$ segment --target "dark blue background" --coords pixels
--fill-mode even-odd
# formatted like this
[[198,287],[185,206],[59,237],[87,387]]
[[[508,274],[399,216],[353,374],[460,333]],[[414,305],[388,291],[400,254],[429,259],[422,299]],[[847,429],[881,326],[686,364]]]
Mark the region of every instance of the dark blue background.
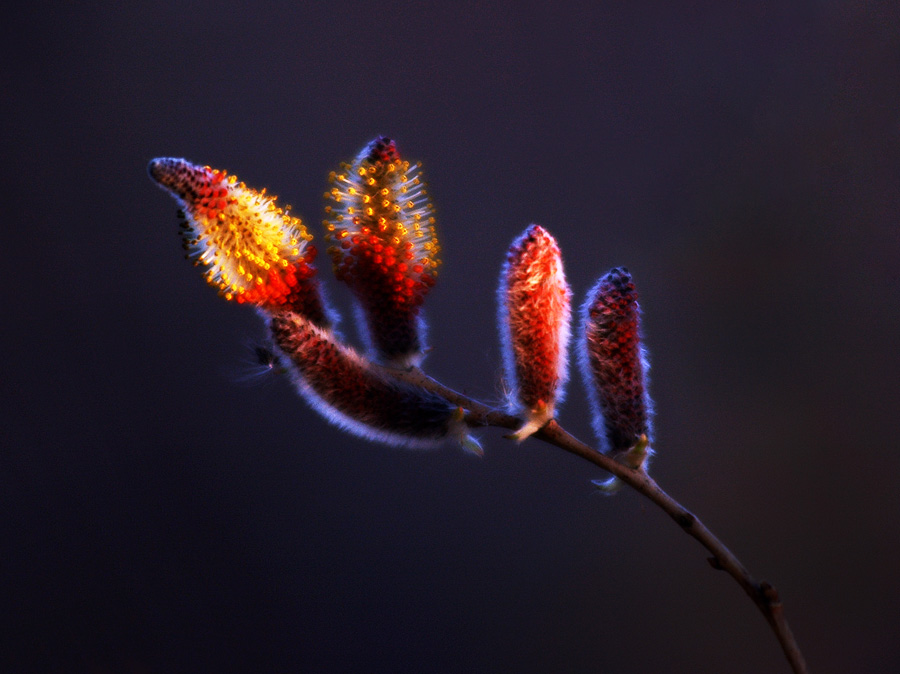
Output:
[[[409,158],[424,160],[446,262],[428,304],[431,374],[480,398],[499,401],[494,288],[507,245],[527,224],[540,222],[558,237],[576,299],[610,266],[628,265],[641,292],[658,414],[654,476],[723,538],[754,573],[775,583],[814,673],[900,670],[900,519],[898,515],[900,384],[900,11],[896,2],[329,3],[200,1],[35,3],[3,13],[0,96],[2,118],[3,342],[0,473],[0,669],[12,672],[94,673],[263,672],[788,672],[765,622],[734,582],[706,565],[704,551],[652,505],[628,491],[610,499],[591,493],[599,471],[535,440],[515,447],[494,430],[481,433],[487,455],[480,461],[453,448],[414,453],[360,442],[324,424],[280,379],[248,387],[249,344],[263,333],[254,312],[219,300],[181,256],[173,201],[146,178],[148,159],[173,155],[223,168],[289,202],[318,237],[327,172],[378,134],[391,135]],[[576,376],[560,416],[564,427],[590,441],[587,407]],[[325,278],[351,334],[347,293]]]

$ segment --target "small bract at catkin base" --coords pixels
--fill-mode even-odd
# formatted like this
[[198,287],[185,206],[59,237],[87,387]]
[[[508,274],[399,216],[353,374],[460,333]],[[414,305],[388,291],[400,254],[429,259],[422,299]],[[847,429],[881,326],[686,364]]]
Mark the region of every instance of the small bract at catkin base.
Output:
[[559,248],[554,238],[540,225],[532,225],[511,244],[501,276],[498,292],[498,317],[507,386],[510,390],[510,405],[512,413],[525,414],[525,423],[512,437],[520,441],[531,435],[554,417],[556,406],[563,400],[565,385],[568,379],[568,345],[570,337],[571,292],[566,282]]

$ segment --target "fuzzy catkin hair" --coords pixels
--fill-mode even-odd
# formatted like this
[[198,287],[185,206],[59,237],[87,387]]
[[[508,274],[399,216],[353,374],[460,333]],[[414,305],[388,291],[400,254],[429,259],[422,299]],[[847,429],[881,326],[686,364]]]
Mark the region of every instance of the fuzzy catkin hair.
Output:
[[312,238],[300,220],[276,205],[276,198],[250,188],[224,171],[194,164],[180,158],[159,158],[149,162],[149,175],[181,204],[182,234],[188,257],[207,267],[206,280],[227,299],[272,310],[287,308],[301,313],[317,324],[326,326],[330,321],[315,275],[316,248],[308,243]]
[[273,313],[269,321],[270,334],[278,350],[281,362],[290,373],[300,393],[314,409],[331,422],[361,437],[397,446],[416,447],[433,447],[449,436],[464,442],[468,438],[460,410],[442,398],[426,390],[382,376],[351,348],[338,342],[330,330],[320,328],[302,316],[291,312]]
[[579,362],[593,412],[593,426],[603,451],[616,453],[628,450],[636,445],[643,434],[650,442],[652,406],[646,387],[649,364],[646,351],[641,344],[640,325],[640,311],[637,293],[631,276],[625,267],[611,269],[591,289],[581,310],[582,318],[579,343]]
[[568,379],[568,344],[570,336],[571,293],[565,279],[560,251],[554,238],[540,225],[532,225],[512,243],[500,279],[498,294],[498,318],[507,384],[511,390],[512,411],[525,413],[527,423],[514,435],[520,441],[534,432],[553,417],[556,404],[563,400],[565,385]]
[[404,366],[415,365],[421,361],[425,349],[424,326],[420,311],[426,295],[435,282],[439,260],[438,255],[440,248],[435,234],[433,208],[429,201],[419,165],[401,159],[393,140],[381,137],[369,142],[352,163],[345,163],[328,177],[332,187],[325,195],[327,201],[324,225],[335,275],[350,287],[365,317],[365,342],[371,346],[372,356],[394,365]]

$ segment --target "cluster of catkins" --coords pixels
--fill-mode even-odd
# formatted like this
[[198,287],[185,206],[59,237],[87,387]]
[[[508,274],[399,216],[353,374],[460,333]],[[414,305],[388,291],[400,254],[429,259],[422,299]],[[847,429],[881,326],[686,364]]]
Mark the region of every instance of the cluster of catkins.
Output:
[[[323,223],[334,274],[352,290],[366,349],[364,355],[348,345],[334,329],[334,312],[326,305],[315,273],[316,250],[303,223],[277,204],[274,196],[250,188],[228,173],[172,157],[152,160],[149,175],[179,201],[182,234],[188,258],[205,268],[205,277],[226,299],[255,306],[266,321],[276,361],[291,377],[301,395],[327,419],[360,436],[402,446],[431,447],[450,437],[472,452],[482,452],[466,425],[467,411],[431,391],[390,376],[391,369],[419,366],[425,350],[422,305],[440,266],[434,214],[419,165],[402,159],[393,140],[378,137],[330,175]],[[557,242],[544,228],[534,224],[512,243],[499,281],[499,321],[511,411],[524,419],[514,437],[522,441],[553,418],[568,378],[567,352],[570,339],[571,299]],[[646,356],[639,337],[639,309],[634,285],[626,269],[617,267],[600,278],[583,305],[578,338],[579,360],[594,413],[595,429],[603,451],[619,453],[649,444],[650,402],[645,389]]]

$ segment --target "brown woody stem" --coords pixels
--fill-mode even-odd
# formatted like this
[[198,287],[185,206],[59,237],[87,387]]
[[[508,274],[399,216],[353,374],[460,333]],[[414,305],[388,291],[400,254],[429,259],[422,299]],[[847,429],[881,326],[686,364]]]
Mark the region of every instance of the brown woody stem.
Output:
[[[714,569],[726,571],[744,590],[760,610],[775,634],[794,673],[804,674],[808,672],[805,661],[784,615],[783,606],[774,587],[764,581],[757,581],[729,549],[692,513],[661,489],[642,467],[632,468],[610,456],[596,451],[567,432],[555,420],[551,420],[533,436],[590,462],[615,476],[657,505],[673,519],[686,533],[694,538],[713,555],[708,560]],[[522,420],[474,400],[447,387],[433,379],[417,368],[406,370],[387,368],[377,368],[387,375],[427,389],[466,410],[466,421],[472,427],[497,427],[516,430],[523,424]]]

